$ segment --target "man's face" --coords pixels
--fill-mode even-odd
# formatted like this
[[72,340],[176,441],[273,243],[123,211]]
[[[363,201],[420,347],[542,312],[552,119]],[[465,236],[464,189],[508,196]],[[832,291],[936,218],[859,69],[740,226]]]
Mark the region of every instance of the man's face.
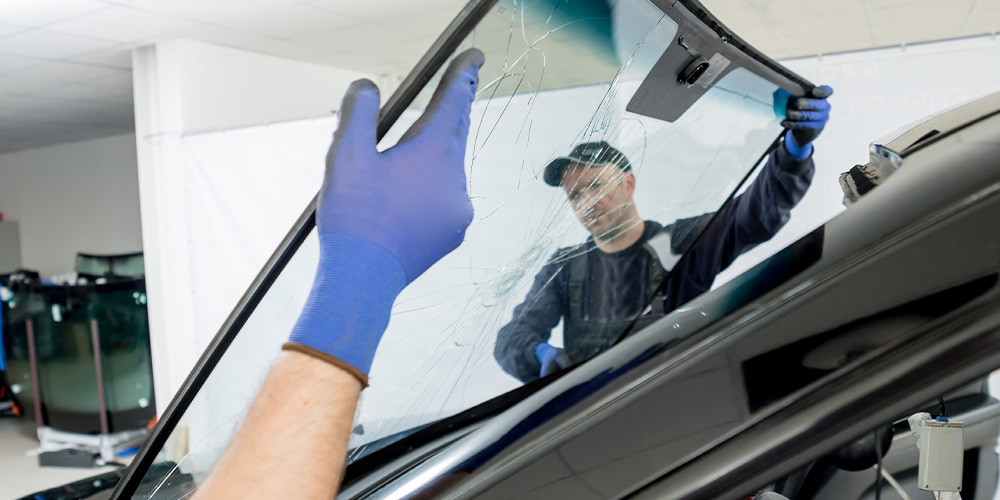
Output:
[[574,163],[565,168],[561,184],[573,208],[576,215],[586,228],[596,237],[627,231],[626,225],[632,222],[630,216],[633,204],[633,196],[635,185],[635,176],[630,172],[624,172],[615,166],[595,165],[590,166]]

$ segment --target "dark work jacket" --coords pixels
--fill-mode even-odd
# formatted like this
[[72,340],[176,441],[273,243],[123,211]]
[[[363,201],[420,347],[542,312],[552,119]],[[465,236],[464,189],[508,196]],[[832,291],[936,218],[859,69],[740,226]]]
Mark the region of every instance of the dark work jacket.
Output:
[[[639,324],[648,324],[710,289],[716,275],[730,265],[736,257],[772,237],[787,221],[791,210],[808,190],[814,171],[813,159],[797,160],[787,153],[782,143],[769,155],[766,165],[746,191],[717,213],[684,219],[662,226],[654,222],[646,222],[646,232],[637,244],[650,248],[649,242],[662,232],[668,233],[672,250],[678,254],[683,253],[704,227],[704,234],[675,267],[667,273],[659,297],[642,297],[644,303],[653,302],[653,308],[645,310]],[[587,269],[586,252],[599,251],[591,238],[583,244],[558,250],[540,270],[524,301],[514,308],[513,319],[498,332],[494,356],[505,371],[525,382],[538,378],[540,365],[534,354],[535,346],[549,340],[553,328],[563,319],[564,347],[573,363],[582,362],[610,346],[633,318],[615,321],[590,318],[571,308],[579,308],[580,300],[573,291],[580,282],[586,287],[587,279],[571,278],[571,269]],[[632,279],[643,280],[642,286],[650,290],[647,273],[632,273]],[[588,289],[584,295],[602,292]],[[634,283],[621,283],[621,286],[638,286]]]

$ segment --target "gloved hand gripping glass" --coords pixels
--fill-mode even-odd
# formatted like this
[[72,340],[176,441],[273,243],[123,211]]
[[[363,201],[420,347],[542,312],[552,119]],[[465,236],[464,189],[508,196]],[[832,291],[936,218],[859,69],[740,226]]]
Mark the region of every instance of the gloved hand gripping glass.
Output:
[[788,100],[785,114],[786,118],[781,124],[787,129],[784,138],[785,147],[790,154],[797,159],[804,160],[812,154],[813,148],[812,143],[820,134],[828,122],[831,108],[827,98],[832,95],[833,91],[831,87],[824,85],[813,88],[806,97],[793,97]]
[[425,112],[392,148],[380,153],[376,149],[376,125],[379,108],[379,92],[373,83],[364,79],[351,85],[340,108],[340,122],[326,161],[326,172],[316,211],[316,223],[320,244],[320,260],[313,287],[299,319],[283,349],[303,352],[335,364],[354,375],[365,386],[376,349],[388,323],[392,304],[402,289],[461,243],[474,212],[467,192],[464,162],[471,107],[484,57],[481,51],[472,48],[457,56],[447,69]]
[[539,343],[535,348],[535,354],[540,364],[540,368],[539,377],[545,377],[550,374],[555,373],[570,366],[572,362],[564,349],[557,348],[547,343]]

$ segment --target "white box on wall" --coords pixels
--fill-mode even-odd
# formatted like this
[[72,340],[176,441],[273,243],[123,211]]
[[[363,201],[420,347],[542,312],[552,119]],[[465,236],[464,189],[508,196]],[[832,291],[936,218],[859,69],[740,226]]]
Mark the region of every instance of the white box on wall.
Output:
[[20,247],[18,227],[17,223],[13,221],[0,222],[0,273],[9,273],[15,271],[21,266]]

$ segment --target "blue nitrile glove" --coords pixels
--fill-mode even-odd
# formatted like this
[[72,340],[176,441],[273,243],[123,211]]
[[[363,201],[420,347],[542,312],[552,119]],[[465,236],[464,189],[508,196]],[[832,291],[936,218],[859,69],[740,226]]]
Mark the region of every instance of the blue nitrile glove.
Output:
[[320,262],[310,295],[285,348],[305,352],[344,368],[365,384],[379,340],[388,324],[392,304],[402,289],[462,242],[474,213],[467,191],[464,164],[471,106],[478,81],[478,70],[485,58],[480,50],[470,49],[457,56],[447,69],[425,112],[392,148],[379,154],[376,149],[376,123],[379,110],[379,92],[370,80],[355,81],[348,90],[340,110],[340,121],[327,157],[326,173],[316,212],[316,225],[320,242]]
[[539,376],[543,377],[569,367],[572,363],[568,355],[563,349],[554,347],[547,343],[539,343],[535,348],[535,355],[541,365]]
[[827,99],[834,92],[830,86],[824,86],[814,87],[807,96],[790,98],[786,110],[786,118],[781,124],[787,129],[784,142],[787,150],[794,158],[801,160],[808,158],[813,150],[812,143],[820,134],[829,120],[830,105]]

